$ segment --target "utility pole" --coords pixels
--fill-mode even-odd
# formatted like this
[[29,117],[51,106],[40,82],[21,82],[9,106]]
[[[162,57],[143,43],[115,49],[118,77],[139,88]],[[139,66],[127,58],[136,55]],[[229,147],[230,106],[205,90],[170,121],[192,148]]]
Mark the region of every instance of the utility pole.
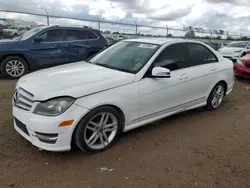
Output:
[[47,20],[47,24],[49,27],[50,22],[49,24],[50,19],[49,21],[49,16],[47,11],[48,10],[44,9],[46,14]]

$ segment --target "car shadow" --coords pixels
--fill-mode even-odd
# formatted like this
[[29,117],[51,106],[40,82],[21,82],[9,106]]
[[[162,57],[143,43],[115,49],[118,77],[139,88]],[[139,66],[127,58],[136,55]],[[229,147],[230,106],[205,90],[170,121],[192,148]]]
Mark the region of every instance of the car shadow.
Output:
[[173,122],[179,121],[186,118],[188,116],[195,116],[200,115],[207,112],[208,111],[203,108],[200,108],[196,109],[180,113],[163,119],[146,125],[127,132],[121,134],[121,135],[118,141],[114,146],[107,150],[96,154],[90,154],[83,152],[74,145],[73,145],[71,150],[67,152],[54,152],[44,151],[44,149],[41,153],[42,156],[46,158],[59,158],[62,160],[75,160],[79,158],[84,159],[84,157],[88,157],[91,156],[91,157],[103,155],[103,153],[108,152],[113,152],[112,149],[116,150],[120,147],[125,145],[129,145],[127,143],[134,139],[135,140],[136,140],[139,133],[143,138],[143,135],[153,131],[161,131],[161,129],[163,129],[170,128],[173,124]]

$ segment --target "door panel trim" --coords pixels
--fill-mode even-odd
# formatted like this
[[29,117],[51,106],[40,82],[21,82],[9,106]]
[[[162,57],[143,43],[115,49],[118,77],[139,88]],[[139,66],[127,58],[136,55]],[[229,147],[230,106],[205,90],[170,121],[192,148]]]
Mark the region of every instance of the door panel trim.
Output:
[[175,114],[184,111],[189,110],[195,108],[201,107],[206,105],[206,97],[203,97],[186,103],[181,104],[177,106],[173,107],[160,111],[156,112],[152,114],[148,115],[142,117],[131,121],[131,122],[129,125],[125,126],[124,131],[125,132],[136,128],[147,124],[161,119]]

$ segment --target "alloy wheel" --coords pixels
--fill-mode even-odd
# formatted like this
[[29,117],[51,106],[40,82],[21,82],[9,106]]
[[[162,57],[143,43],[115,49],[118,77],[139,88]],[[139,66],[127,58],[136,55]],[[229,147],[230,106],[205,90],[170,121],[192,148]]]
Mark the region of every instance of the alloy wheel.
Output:
[[24,65],[21,61],[17,60],[11,60],[7,62],[6,66],[6,70],[7,74],[8,74],[13,77],[19,77],[24,74],[25,70],[25,66]]
[[212,99],[211,103],[213,107],[214,108],[218,108],[222,101],[224,96],[224,87],[221,85],[217,85],[215,89],[213,91]]
[[103,112],[96,115],[88,122],[86,127],[84,131],[84,140],[86,144],[89,148],[97,150],[102,149],[106,147],[112,142],[115,137],[118,130],[118,121],[116,117],[111,113],[107,112]]

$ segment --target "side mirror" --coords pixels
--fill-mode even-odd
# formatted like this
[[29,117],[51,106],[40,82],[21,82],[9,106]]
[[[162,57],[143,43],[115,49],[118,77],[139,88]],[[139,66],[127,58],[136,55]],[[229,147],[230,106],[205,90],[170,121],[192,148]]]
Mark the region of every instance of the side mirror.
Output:
[[166,68],[160,67],[154,67],[152,70],[151,77],[157,77],[161,78],[159,77],[164,78],[168,78],[172,77],[170,75],[170,70]]
[[33,41],[37,43],[43,42],[42,41],[42,39],[38,37],[39,38],[34,38],[34,40]]

